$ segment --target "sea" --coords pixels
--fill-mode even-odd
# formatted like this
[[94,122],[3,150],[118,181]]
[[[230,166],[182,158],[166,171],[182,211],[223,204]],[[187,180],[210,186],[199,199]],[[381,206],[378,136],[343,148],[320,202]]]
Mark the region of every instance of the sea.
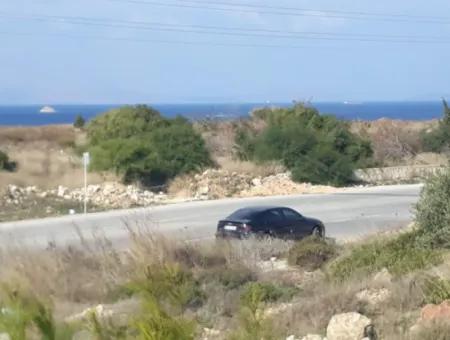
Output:
[[[363,102],[359,103],[343,102],[320,102],[307,104],[314,106],[323,114],[332,114],[342,119],[351,120],[376,120],[382,118],[409,120],[428,120],[441,117],[443,110],[442,101],[423,101],[379,102]],[[72,124],[77,116],[80,115],[89,120],[107,111],[122,106],[113,104],[97,105],[55,105],[47,104],[45,105],[11,106],[0,106],[0,126],[36,126],[54,124]],[[293,103],[224,103],[218,104],[204,103],[202,104],[147,104],[158,110],[166,117],[173,117],[181,115],[192,120],[211,119],[232,119],[248,117],[252,110],[266,106],[277,107],[288,107]],[[40,110],[45,106],[50,106],[56,111],[53,113],[41,113]]]

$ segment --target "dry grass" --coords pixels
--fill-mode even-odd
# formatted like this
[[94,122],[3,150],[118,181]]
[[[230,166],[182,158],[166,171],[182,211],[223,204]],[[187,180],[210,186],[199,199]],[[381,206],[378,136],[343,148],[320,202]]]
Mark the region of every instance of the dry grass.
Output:
[[[0,149],[7,152],[11,160],[17,163],[17,170],[13,172],[0,172],[0,190],[10,184],[22,186],[37,186],[44,189],[52,188],[61,185],[71,188],[81,187],[83,183],[83,172],[80,157],[74,153],[73,147],[84,142],[86,137],[83,132],[68,125],[57,125],[53,126],[31,127],[6,127],[0,128]],[[90,183],[95,184],[103,182],[105,177],[112,178],[115,176],[92,173],[89,179]]]
[[421,131],[433,128],[437,123],[437,121],[409,121],[385,119],[380,119],[372,122],[362,121],[358,121],[352,122],[351,127],[352,132],[370,140],[374,151],[374,159],[378,164],[387,166],[411,164],[416,155],[422,151]]

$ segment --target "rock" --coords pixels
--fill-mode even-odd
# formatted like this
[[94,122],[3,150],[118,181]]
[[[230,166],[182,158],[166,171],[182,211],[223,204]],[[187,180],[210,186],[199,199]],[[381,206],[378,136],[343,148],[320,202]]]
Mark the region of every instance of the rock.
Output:
[[298,340],[298,338],[293,335],[291,335],[287,337],[286,340]]
[[0,340],[11,340],[11,338],[9,334],[7,333],[0,333]]
[[57,192],[57,196],[62,198],[68,193],[68,189],[65,187],[60,185],[59,187],[58,185]]
[[208,328],[203,328],[202,340],[208,340],[218,338],[221,333],[219,330]]
[[252,185],[255,186],[261,186],[262,184],[262,182],[260,178],[254,178],[252,181]]
[[365,289],[356,294],[356,298],[360,301],[366,302],[370,305],[375,306],[380,304],[384,302],[390,298],[391,294],[391,293],[388,289],[384,288],[380,289]]
[[77,332],[72,336],[72,340],[93,340],[97,339],[97,337],[93,335],[90,331],[86,330],[82,330]]
[[393,278],[388,269],[384,268],[379,272],[377,273],[373,276],[373,281],[379,283],[384,284],[388,284],[392,283]]
[[113,312],[110,310],[105,310],[103,305],[98,305],[98,306],[91,308],[89,308],[78,314],[68,317],[65,321],[69,323],[72,322],[77,322],[85,320],[92,314],[95,314],[97,318],[102,319],[108,318],[112,316]]
[[324,338],[320,335],[313,334],[309,334],[307,335],[300,340],[324,340]]
[[424,322],[448,319],[450,318],[450,300],[446,300],[439,305],[429,304],[423,307],[421,311],[420,321],[426,321]]
[[355,312],[349,312],[351,313],[346,313],[334,315],[331,319],[328,325],[327,330],[327,340],[360,340],[368,335],[369,329],[373,329],[371,320],[365,316]]

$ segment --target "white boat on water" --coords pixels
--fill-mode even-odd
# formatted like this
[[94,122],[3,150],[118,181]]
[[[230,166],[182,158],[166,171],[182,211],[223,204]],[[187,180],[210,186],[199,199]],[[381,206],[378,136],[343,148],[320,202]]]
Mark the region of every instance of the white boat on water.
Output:
[[49,106],[45,106],[41,108],[39,112],[42,113],[56,113],[56,111],[53,107]]

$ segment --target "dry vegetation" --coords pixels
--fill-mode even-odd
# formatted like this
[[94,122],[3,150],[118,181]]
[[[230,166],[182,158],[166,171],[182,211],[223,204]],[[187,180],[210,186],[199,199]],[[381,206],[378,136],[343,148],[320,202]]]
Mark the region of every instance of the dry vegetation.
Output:
[[[13,172],[0,172],[0,190],[11,184],[22,186],[36,186],[44,189],[51,188],[61,185],[72,188],[81,187],[83,183],[83,173],[80,158],[73,150],[85,141],[85,134],[69,125],[58,125],[56,126],[28,127],[0,127],[0,150],[6,151],[12,161],[17,162],[17,170]],[[99,183],[104,180],[103,175],[92,173],[90,177],[90,183]]]
[[[278,240],[187,243],[168,239],[147,229],[130,230],[130,248],[126,251],[115,250],[105,238],[99,236],[94,243],[81,242],[79,247],[59,247],[53,245],[44,250],[26,249],[19,246],[3,248],[0,254],[0,307],[7,308],[30,308],[30,300],[43,305],[51,314],[50,320],[60,337],[47,339],[70,339],[75,334],[91,334],[97,339],[121,339],[142,338],[145,330],[155,332],[157,339],[185,339],[202,338],[206,332],[213,332],[211,339],[283,339],[292,334],[299,336],[309,333],[324,334],[330,318],[337,313],[357,311],[371,318],[381,339],[433,339],[430,334],[436,334],[445,324],[422,329],[419,337],[412,337],[408,330],[416,321],[425,302],[424,274],[421,270],[386,281],[374,280],[372,276],[349,276],[344,284],[329,275],[330,257],[323,259],[325,266],[313,272],[306,271],[310,264],[317,268],[317,255],[322,253],[321,242],[304,253],[302,247],[292,248],[292,243]],[[388,299],[374,305],[355,297],[364,289],[388,289],[391,293]],[[302,256],[302,266],[278,266],[288,254],[293,252],[300,252],[296,257]],[[27,324],[27,340],[44,331],[33,325],[32,317]],[[79,313],[99,304],[103,306],[83,315]],[[145,329],[136,328],[136,319],[145,323]],[[6,329],[2,327],[5,316],[0,314],[0,333]],[[156,313],[160,317],[157,328],[153,329]],[[347,254],[334,246],[332,253]],[[19,307],[10,301],[20,301]],[[147,311],[149,303],[155,305]],[[445,263],[439,267],[444,272]],[[331,245],[326,243],[328,253]]]
[[423,131],[431,130],[437,126],[438,121],[409,121],[385,119],[380,119],[372,122],[362,121],[356,121],[351,123],[351,130],[355,133],[370,140],[374,151],[374,159],[377,164],[382,166],[401,165],[426,164],[439,165],[447,161],[446,157],[433,154],[423,154],[423,148],[421,135]]

